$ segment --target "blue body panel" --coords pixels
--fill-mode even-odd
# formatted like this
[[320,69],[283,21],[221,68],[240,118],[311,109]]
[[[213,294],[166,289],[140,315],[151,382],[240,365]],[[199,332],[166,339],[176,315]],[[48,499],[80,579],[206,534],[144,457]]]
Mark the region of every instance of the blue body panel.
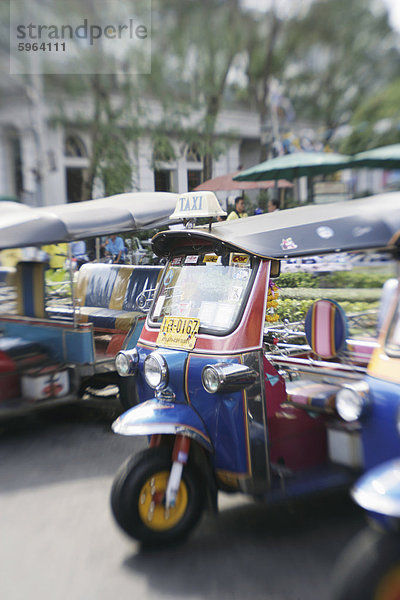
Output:
[[18,314],[33,317],[43,318],[45,315],[45,272],[46,266],[44,263],[25,261],[20,261],[17,266],[17,275],[16,279],[17,285],[17,306]]
[[365,380],[368,384],[370,388],[370,405],[367,416],[362,420],[361,427],[362,442],[364,458],[364,466],[366,470],[370,469],[376,465],[400,455],[400,436],[397,426],[398,418],[400,407],[400,387],[398,384],[367,376]]
[[398,531],[398,525],[400,517],[400,459],[398,458],[386,462],[373,468],[361,477],[357,482],[352,491],[353,498],[360,506],[366,510],[371,518],[376,521],[385,529],[393,529]]
[[[204,388],[201,381],[201,374],[205,365],[221,362],[240,362],[240,356],[211,356],[199,354],[190,354],[186,351],[162,348],[162,353],[167,362],[170,376],[168,388],[176,394],[175,403],[175,410],[170,409],[169,414],[175,414],[176,422],[180,423],[182,404],[189,404],[195,414],[200,415],[206,432],[210,439],[215,452],[213,459],[215,469],[228,471],[240,474],[248,474],[250,469],[249,460],[247,421],[247,414],[243,392],[216,394],[209,394]],[[143,363],[146,356],[152,352],[154,348],[146,348],[139,345],[137,348],[139,353],[139,367],[137,379],[138,395],[141,400],[147,400],[154,397],[154,391],[145,382],[143,372]],[[159,402],[162,407],[165,402]],[[158,402],[154,398],[151,402]]]
[[65,362],[79,364],[91,364],[95,362],[93,339],[93,334],[90,329],[63,327],[51,325],[51,322],[40,324],[18,321],[0,320],[0,326],[5,336],[18,337],[31,341],[37,342],[46,349],[54,360],[61,362]]
[[210,394],[204,388],[201,381],[202,370],[207,365],[219,362],[234,363],[240,362],[240,355],[234,357],[195,355],[191,355],[187,371],[187,385],[188,401],[202,416],[209,432],[215,448],[214,468],[218,470],[230,471],[240,474],[248,474],[250,469],[247,434],[247,413],[243,392],[234,392]]

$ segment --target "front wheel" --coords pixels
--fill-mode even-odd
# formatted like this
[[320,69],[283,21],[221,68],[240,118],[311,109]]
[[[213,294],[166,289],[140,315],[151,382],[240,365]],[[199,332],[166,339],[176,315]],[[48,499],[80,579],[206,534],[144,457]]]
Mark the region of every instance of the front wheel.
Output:
[[368,529],[361,532],[348,547],[339,561],[334,578],[332,600],[398,600],[400,596],[400,536],[394,533],[382,532]]
[[189,463],[184,466],[182,477],[176,500],[175,506],[166,510],[164,501],[167,485],[172,464],[171,459],[171,449],[166,447],[149,448],[129,459],[121,466],[114,480],[111,493],[111,505],[114,516],[120,527],[131,537],[146,544],[165,544],[172,543],[185,538],[198,522],[204,507],[204,486],[201,476],[193,465]]

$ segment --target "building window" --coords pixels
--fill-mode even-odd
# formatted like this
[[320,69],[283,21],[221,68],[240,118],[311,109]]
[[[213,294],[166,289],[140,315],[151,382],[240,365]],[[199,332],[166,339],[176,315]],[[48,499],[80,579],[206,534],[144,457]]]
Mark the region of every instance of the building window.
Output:
[[[64,160],[65,170],[66,194],[68,203],[78,202],[87,199],[87,193],[85,189],[85,185],[88,175],[89,160],[85,144],[79,135],[72,133],[66,133],[64,143],[64,150],[65,158]],[[89,195],[90,198],[90,190]]]
[[155,191],[170,192],[172,188],[172,184],[171,179],[172,171],[167,169],[154,170],[154,183]]
[[6,194],[7,196],[20,198],[23,192],[23,176],[22,153],[20,139],[18,130],[13,127],[8,127],[3,130],[5,135],[4,162],[2,165],[2,169],[4,170]]
[[14,179],[14,187],[16,196],[19,197],[21,196],[23,189],[23,179],[22,166],[21,147],[19,138],[16,137],[11,140],[12,152],[13,171]]
[[75,134],[68,134],[65,139],[65,143],[64,152],[65,156],[70,157],[81,157],[79,158],[87,157],[87,153],[86,148],[83,142],[80,137]]
[[188,191],[191,191],[196,187],[202,183],[202,171],[200,170],[188,170],[187,173],[187,185]]
[[69,203],[78,202],[83,200],[83,191],[84,179],[86,174],[86,170],[79,168],[67,167],[66,170],[67,201]]

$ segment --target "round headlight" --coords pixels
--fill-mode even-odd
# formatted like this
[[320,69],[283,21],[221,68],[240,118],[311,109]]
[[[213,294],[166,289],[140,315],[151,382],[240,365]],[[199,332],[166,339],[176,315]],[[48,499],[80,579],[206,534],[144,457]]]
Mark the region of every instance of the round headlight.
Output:
[[136,348],[128,351],[122,351],[118,352],[115,359],[115,363],[116,369],[119,375],[123,377],[131,375],[135,373],[139,359],[138,353]]
[[358,420],[361,416],[367,404],[367,394],[369,390],[368,385],[361,381],[360,384],[348,385],[343,386],[338,392],[336,396],[336,409],[340,417],[347,422],[352,422]]
[[202,372],[202,382],[204,387],[207,392],[212,393],[217,393],[219,386],[219,377],[217,371],[211,366],[206,366]]
[[158,388],[160,389],[165,388],[168,382],[168,369],[167,364],[165,359],[159,352],[154,352],[147,356],[144,362],[144,373],[145,379],[148,385],[152,388]]

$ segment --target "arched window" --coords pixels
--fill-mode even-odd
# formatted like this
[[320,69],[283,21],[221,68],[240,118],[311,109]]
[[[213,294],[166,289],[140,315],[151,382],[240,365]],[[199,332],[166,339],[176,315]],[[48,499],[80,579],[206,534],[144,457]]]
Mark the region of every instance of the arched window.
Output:
[[186,151],[186,160],[189,162],[201,162],[202,160],[201,154],[198,145],[195,143],[191,143],[188,147]]
[[74,134],[68,134],[65,138],[64,154],[68,157],[77,157],[82,158],[87,157],[87,153],[86,148],[84,143],[78,135]]

